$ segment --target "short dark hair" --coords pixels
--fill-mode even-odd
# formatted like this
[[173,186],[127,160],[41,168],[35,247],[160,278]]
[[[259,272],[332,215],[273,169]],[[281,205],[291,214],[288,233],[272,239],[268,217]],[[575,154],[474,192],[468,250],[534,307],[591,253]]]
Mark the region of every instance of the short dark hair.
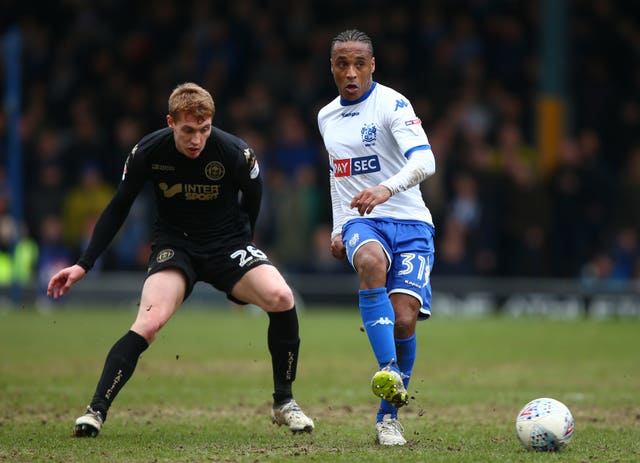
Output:
[[369,36],[365,33],[356,29],[349,29],[342,32],[337,35],[332,39],[331,44],[330,51],[333,52],[334,47],[336,43],[341,42],[361,42],[366,44],[373,57],[373,46],[372,41]]

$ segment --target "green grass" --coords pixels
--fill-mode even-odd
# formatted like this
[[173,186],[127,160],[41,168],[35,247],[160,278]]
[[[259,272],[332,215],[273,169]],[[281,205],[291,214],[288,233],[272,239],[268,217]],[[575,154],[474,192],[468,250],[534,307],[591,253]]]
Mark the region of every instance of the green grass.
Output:
[[[310,308],[300,314],[301,356],[294,393],[306,412],[315,419],[316,429],[312,435],[295,435],[270,423],[271,370],[266,345],[267,315],[228,309],[200,310],[186,308],[176,314],[138,364],[137,372],[115,401],[107,422],[98,439],[72,439],[72,423],[89,402],[108,349],[130,326],[135,313],[124,311],[62,309],[47,315],[24,309],[0,314],[0,462],[351,462],[640,462],[640,320],[553,320],[541,318],[434,319],[419,325],[419,351],[410,390],[413,401],[400,413],[409,443],[403,448],[381,448],[374,443],[374,418],[378,403],[369,390],[369,381],[376,367],[365,334],[360,331],[359,311]],[[514,416],[527,401],[542,396],[554,397],[570,406],[576,421],[576,436],[565,451],[552,454],[530,453],[521,448],[514,434]]]

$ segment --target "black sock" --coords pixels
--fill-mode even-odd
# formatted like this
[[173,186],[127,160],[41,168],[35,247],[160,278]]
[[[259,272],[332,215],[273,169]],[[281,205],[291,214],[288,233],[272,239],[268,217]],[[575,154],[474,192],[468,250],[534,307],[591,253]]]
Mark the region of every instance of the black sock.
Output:
[[274,385],[274,392],[273,396],[275,404],[280,404],[292,398],[292,383],[295,379],[298,359],[298,354],[300,342],[299,335],[299,328],[297,314],[295,306],[291,309],[283,312],[269,312],[268,345],[272,360],[272,364]]
[[144,337],[132,331],[128,331],[125,335],[116,342],[108,353],[103,370],[91,403],[91,408],[95,411],[100,411],[105,421],[108,410],[118,393],[133,374],[140,355],[148,348],[148,344]]

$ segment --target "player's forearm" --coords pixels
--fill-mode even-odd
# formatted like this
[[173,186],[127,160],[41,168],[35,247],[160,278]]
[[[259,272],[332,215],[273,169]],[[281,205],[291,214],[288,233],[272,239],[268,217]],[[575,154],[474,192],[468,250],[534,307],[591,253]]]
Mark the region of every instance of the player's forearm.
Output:
[[394,194],[404,191],[420,183],[435,172],[435,159],[433,153],[430,148],[415,151],[410,157],[406,165],[394,175],[380,184],[386,187]]
[[259,215],[261,204],[263,185],[261,176],[257,176],[257,177],[241,185],[241,192],[240,205],[243,210],[247,212],[249,218],[251,233],[254,234],[255,230],[255,226]]
[[88,271],[92,268],[95,262],[109,245],[126,219],[132,203],[128,204],[115,196],[101,214],[96,223],[88,246],[83,254],[78,261],[77,264]]

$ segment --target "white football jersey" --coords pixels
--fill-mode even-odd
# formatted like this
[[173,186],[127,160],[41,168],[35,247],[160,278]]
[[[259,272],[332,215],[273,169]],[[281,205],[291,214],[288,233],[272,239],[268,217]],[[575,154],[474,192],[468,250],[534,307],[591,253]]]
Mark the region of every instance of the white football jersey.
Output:
[[[360,217],[357,209],[350,208],[351,199],[365,188],[377,185],[396,174],[407,162],[408,157],[415,152],[419,155],[421,150],[431,151],[427,136],[408,99],[398,92],[374,81],[372,88],[358,100],[351,102],[337,97],[318,112],[318,124],[329,158],[332,203],[333,209],[333,236],[341,231],[343,224],[350,219]],[[365,218],[386,218],[422,221],[433,225],[431,213],[424,203],[418,184],[394,195],[386,202],[376,206]]]

